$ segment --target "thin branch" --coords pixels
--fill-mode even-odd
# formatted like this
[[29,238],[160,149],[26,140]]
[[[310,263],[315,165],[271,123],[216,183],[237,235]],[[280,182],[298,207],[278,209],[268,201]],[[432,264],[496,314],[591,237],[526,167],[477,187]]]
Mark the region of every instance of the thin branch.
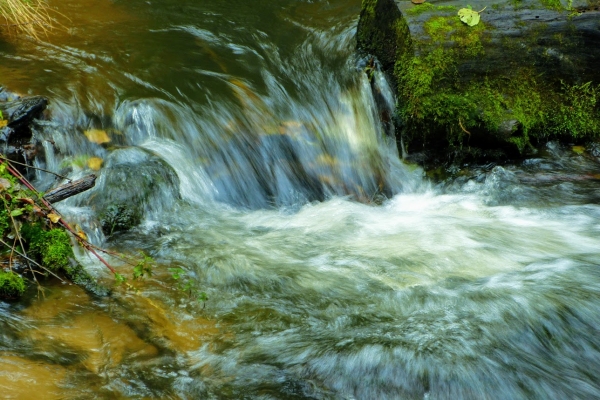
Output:
[[[47,268],[38,263],[34,260],[30,258],[16,250],[14,251],[20,256],[31,262],[47,272],[57,278],[62,282],[67,282],[61,278],[53,272]],[[0,238],[0,243],[1,243],[8,247],[10,245],[1,239]]]
[[[22,241],[22,239],[19,233],[19,230],[13,216],[12,216],[7,204],[4,202],[5,207],[13,225],[14,233],[15,231],[15,241],[18,240],[21,246],[21,248],[23,252],[23,257],[26,259],[28,268],[32,273],[33,279],[39,287],[39,283],[28,260],[30,260],[29,259],[26,254],[25,247]],[[14,244],[13,243],[13,247],[11,249],[11,257],[15,248]]]
[[14,252],[16,244],[16,237],[15,239],[12,246],[11,247],[11,252],[9,258],[9,268],[12,272],[12,264]]
[[462,123],[461,119],[459,117],[459,125],[463,132],[464,132],[469,135],[470,138],[471,134],[468,130],[466,130]]
[[11,164],[16,164],[37,170],[39,170],[56,176],[66,180],[70,183],[71,181],[72,183],[72,179],[69,178],[49,170],[40,167],[36,167],[23,163],[18,162],[13,160],[9,160],[9,159],[2,155],[0,155],[0,159],[2,159],[8,163]]

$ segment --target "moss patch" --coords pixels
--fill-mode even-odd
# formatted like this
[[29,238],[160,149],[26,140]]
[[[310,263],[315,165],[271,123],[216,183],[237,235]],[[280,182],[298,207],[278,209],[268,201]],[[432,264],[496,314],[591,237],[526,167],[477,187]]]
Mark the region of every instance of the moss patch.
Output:
[[69,235],[65,230],[58,228],[48,230],[44,230],[41,224],[26,224],[21,229],[21,234],[28,244],[29,248],[28,254],[33,257],[45,267],[53,271],[63,273],[74,283],[82,287],[92,294],[99,296],[106,296],[111,292],[96,281],[75,259],[71,242]]
[[439,11],[457,11],[458,9],[457,7],[450,5],[445,5],[437,6],[431,3],[424,3],[422,4],[413,6],[413,7],[406,10],[405,13],[408,15],[414,16],[426,13],[426,12]]
[[100,220],[103,232],[107,235],[111,235],[117,232],[126,231],[139,224],[142,219],[142,214],[131,205],[125,204],[112,204],[102,211],[100,215]]
[[12,299],[19,298],[24,292],[26,287],[25,280],[19,275],[13,272],[9,271],[0,271],[0,298],[8,299]]
[[71,264],[70,260],[74,257],[69,236],[63,229],[55,228],[47,231],[42,228],[40,224],[29,224],[23,226],[21,230],[23,237],[29,244],[29,253],[39,259],[42,265],[54,271],[63,270],[68,270]]

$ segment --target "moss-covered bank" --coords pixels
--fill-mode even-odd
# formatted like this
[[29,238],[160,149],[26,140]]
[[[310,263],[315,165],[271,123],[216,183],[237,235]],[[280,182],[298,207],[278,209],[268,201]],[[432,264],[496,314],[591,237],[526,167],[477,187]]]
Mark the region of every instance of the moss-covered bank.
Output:
[[[8,169],[6,163],[1,163],[0,168],[0,237],[2,244],[0,248],[0,255],[7,261],[5,269],[0,269],[0,298],[13,299],[20,297],[26,289],[27,282],[23,275],[35,273],[38,281],[42,274],[49,273],[62,275],[96,295],[107,295],[107,290],[97,283],[75,260],[71,239],[66,230],[56,222],[58,217],[49,210],[44,211],[36,202],[39,194],[26,188]],[[13,266],[18,264],[29,265],[26,270],[21,269],[18,274]]]
[[456,11],[467,4],[454,1],[440,1],[414,5],[410,1],[364,0],[357,35],[359,48],[378,57],[397,87],[398,102],[397,111],[405,141],[411,151],[436,150],[440,152],[476,156],[494,154],[504,156],[518,155],[537,143],[552,138],[574,141],[594,140],[600,133],[600,72],[596,66],[600,64],[600,1],[590,0],[585,5],[566,2],[501,0],[470,2],[475,10],[486,8],[478,25],[470,27],[460,21]]

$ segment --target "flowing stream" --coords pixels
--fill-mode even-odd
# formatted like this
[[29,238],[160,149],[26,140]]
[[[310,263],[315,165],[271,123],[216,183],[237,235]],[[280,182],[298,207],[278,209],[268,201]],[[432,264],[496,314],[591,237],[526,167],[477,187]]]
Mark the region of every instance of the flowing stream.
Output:
[[[517,164],[474,168],[441,185],[430,184],[420,168],[401,163],[394,138],[382,130],[373,93],[392,108],[391,90],[379,72],[370,84],[355,51],[355,32],[361,3],[357,0],[303,1],[135,0],[51,0],[63,25],[40,42],[4,37],[0,40],[0,81],[14,91],[48,96],[51,117],[34,132],[47,154],[37,164],[77,179],[99,166],[97,188],[60,203],[59,210],[97,245],[135,256],[142,250],[154,259],[153,276],[135,284],[137,291],[119,287],[107,299],[91,296],[78,287],[48,279],[41,293],[33,286],[22,303],[0,303],[0,392],[2,398],[43,399],[133,398],[148,399],[600,399],[600,164],[592,155],[550,144],[539,155]],[[100,212],[110,204],[133,205],[142,218],[136,229],[106,237],[101,231]],[[81,253],[78,260],[95,276],[111,285],[111,276],[97,260]],[[38,171],[35,183],[44,190],[58,183],[52,175]],[[131,275],[131,268],[112,260],[121,273]],[[203,291],[209,300],[197,300]]]

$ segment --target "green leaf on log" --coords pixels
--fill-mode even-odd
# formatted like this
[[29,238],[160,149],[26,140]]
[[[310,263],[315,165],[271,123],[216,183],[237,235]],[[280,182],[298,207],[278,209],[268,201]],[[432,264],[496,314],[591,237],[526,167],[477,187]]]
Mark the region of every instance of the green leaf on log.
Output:
[[463,8],[458,11],[458,15],[461,21],[468,25],[469,26],[473,26],[477,25],[480,21],[480,17],[479,12],[473,10],[468,8]]

